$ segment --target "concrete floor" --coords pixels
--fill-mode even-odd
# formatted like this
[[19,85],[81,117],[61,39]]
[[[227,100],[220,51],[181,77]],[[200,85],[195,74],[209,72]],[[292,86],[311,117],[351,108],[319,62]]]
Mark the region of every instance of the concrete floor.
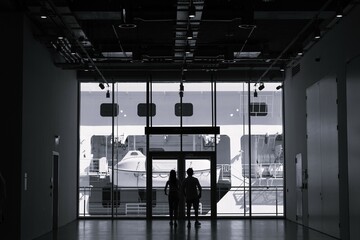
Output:
[[183,239],[226,240],[230,239],[237,240],[301,240],[333,240],[336,239],[313,230],[304,227],[293,222],[281,219],[219,219],[214,221],[208,220],[202,220],[200,227],[195,228],[193,221],[190,229],[188,228],[185,221],[179,221],[177,228],[170,226],[168,220],[155,220],[149,221],[136,219],[136,220],[92,220],[78,220],[60,228],[57,233],[51,232],[35,240],[48,240],[52,239],[63,240],[94,240],[121,239],[142,240]]

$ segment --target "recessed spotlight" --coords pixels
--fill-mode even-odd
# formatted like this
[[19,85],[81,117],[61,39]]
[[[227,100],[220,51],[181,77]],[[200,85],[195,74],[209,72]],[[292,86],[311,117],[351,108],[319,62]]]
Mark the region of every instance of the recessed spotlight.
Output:
[[189,16],[188,14],[189,18],[195,18],[196,14],[196,9],[194,3],[193,5],[193,1],[190,2],[189,11]]

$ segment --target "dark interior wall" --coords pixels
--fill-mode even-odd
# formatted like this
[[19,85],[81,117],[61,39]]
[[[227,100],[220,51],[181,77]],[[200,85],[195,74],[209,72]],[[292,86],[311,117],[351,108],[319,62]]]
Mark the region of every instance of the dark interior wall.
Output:
[[[21,184],[21,210],[21,239],[32,239],[40,236],[52,230],[53,217],[52,213],[53,207],[52,179],[53,175],[53,151],[59,152],[59,177],[58,206],[59,212],[58,225],[62,226],[76,219],[77,199],[77,173],[78,119],[78,84],[75,71],[62,70],[54,66],[50,51],[33,37],[31,22],[24,18],[23,65],[23,116],[22,151]],[[60,136],[60,145],[55,145],[55,135]]]
[[[286,143],[285,147],[286,167],[286,210],[287,218],[296,222],[296,193],[295,158],[296,154],[301,153],[303,161],[303,170],[308,167],[306,134],[307,130],[306,121],[306,89],[312,85],[325,77],[336,78],[338,82],[337,91],[339,105],[338,106],[338,140],[339,154],[338,158],[339,186],[339,196],[333,196],[339,198],[339,209],[340,237],[343,239],[349,239],[349,231],[348,210],[349,202],[347,198],[348,194],[348,187],[346,179],[348,178],[347,156],[346,137],[347,133],[356,129],[346,129],[346,115],[343,107],[346,106],[346,94],[344,91],[347,80],[346,73],[346,68],[347,62],[360,54],[360,31],[356,23],[360,23],[360,7],[357,6],[328,32],[304,55],[300,61],[300,71],[292,77],[291,71],[288,72],[284,85],[285,103],[285,139]],[[313,197],[308,195],[307,189],[303,190],[303,201],[304,205],[303,210],[303,224],[308,225],[308,207],[311,202],[307,200]],[[350,186],[349,188],[360,189],[359,182]],[[360,92],[357,88],[356,92]]]
[[359,172],[360,168],[360,147],[359,149],[360,141],[360,114],[358,110],[359,108],[360,96],[359,92],[360,88],[360,54],[357,57],[348,62],[346,74],[347,78],[347,128],[349,129],[348,134],[348,164],[349,204],[350,234],[351,239],[357,239],[360,235],[360,196],[360,176]]
[[[4,35],[0,39],[0,51],[3,57],[0,58],[1,72],[1,80],[4,87],[2,97],[2,127],[3,131],[2,152],[2,156],[0,162],[0,171],[4,178],[6,183],[6,197],[5,201],[3,221],[0,220],[0,239],[20,239],[20,186],[21,180],[20,176],[21,170],[21,143],[22,89],[22,52],[23,54],[22,39],[23,34],[22,29],[23,23],[21,14],[13,13],[5,14],[0,12],[0,28]],[[4,98],[5,94],[11,98]]]

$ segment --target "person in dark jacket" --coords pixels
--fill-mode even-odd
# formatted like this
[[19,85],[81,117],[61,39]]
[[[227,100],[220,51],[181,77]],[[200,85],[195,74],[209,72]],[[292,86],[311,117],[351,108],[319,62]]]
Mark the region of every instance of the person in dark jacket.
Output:
[[175,225],[175,227],[177,226],[178,212],[179,201],[180,185],[181,185],[179,180],[177,177],[175,169],[170,171],[168,182],[167,180],[164,190],[166,195],[168,195],[169,212],[170,218],[170,224],[171,226]]
[[188,223],[187,227],[191,227],[190,216],[190,211],[192,206],[193,206],[195,214],[195,226],[197,227],[201,225],[201,224],[198,220],[199,201],[200,201],[202,190],[202,188],[200,184],[198,179],[196,177],[192,177],[194,172],[192,168],[188,168],[187,171],[187,178],[185,178],[182,185],[183,191],[184,197],[185,195],[187,210],[187,215]]

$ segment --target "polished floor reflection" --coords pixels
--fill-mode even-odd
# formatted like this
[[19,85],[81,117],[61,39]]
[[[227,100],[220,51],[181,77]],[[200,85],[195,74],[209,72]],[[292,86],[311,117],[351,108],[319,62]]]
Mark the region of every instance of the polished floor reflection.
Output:
[[177,227],[170,227],[168,220],[154,220],[150,221],[142,220],[79,220],[60,228],[57,233],[49,233],[35,240],[49,240],[53,239],[60,240],[89,240],[126,239],[136,240],[185,239],[197,239],[226,240],[230,239],[239,240],[245,239],[258,240],[317,240],[333,240],[334,238],[304,227],[293,222],[281,219],[277,220],[273,219],[253,219],[255,220],[243,219],[232,220],[228,219],[220,219],[215,221],[207,220],[201,220],[201,227],[195,227],[193,222],[191,228],[186,227],[186,222],[180,221]]

